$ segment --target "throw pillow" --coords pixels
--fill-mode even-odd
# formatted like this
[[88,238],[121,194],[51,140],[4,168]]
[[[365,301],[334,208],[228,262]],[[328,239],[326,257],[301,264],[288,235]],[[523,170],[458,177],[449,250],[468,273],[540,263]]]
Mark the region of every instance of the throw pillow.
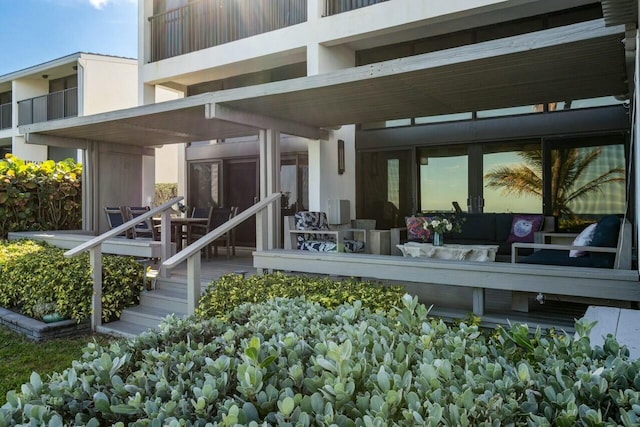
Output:
[[[572,246],[589,246],[592,240],[597,224],[593,223],[585,228],[573,241]],[[587,255],[586,251],[578,250],[570,250],[569,257],[575,258]]]
[[426,242],[430,237],[430,231],[424,228],[424,222],[430,219],[425,217],[409,216],[411,217],[405,217],[405,221],[407,229],[407,238],[409,241]]
[[543,215],[524,215],[514,214],[510,234],[508,240],[509,243],[518,242],[533,243],[534,239],[534,233],[541,230],[544,219]]

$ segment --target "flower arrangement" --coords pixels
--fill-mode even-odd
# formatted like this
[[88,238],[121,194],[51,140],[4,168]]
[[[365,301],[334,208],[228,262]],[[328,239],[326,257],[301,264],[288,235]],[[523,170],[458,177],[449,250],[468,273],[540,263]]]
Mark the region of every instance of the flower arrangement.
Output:
[[436,216],[429,219],[425,219],[423,226],[424,228],[432,233],[437,233],[441,234],[445,232],[450,232],[452,231],[457,232],[461,231],[461,222],[450,219],[445,217],[440,217]]

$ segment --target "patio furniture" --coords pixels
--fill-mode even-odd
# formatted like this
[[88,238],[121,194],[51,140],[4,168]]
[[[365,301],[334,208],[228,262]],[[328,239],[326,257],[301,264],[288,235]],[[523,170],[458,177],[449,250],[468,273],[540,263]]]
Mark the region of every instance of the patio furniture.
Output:
[[[237,213],[237,207],[232,207],[228,208],[213,208],[210,213],[208,220],[205,224],[193,224],[188,234],[189,244],[207,234],[233,218]],[[211,253],[211,249],[213,246],[213,256],[218,257],[218,246],[226,246],[226,258],[229,259],[232,253],[235,257],[235,234],[233,229],[218,238],[205,248],[205,257],[209,260]]]
[[[104,207],[105,212],[109,229],[115,228],[125,223],[126,221],[126,215],[121,207]],[[132,238],[132,233],[128,230],[117,236],[120,237]]]
[[[331,230],[328,225],[326,213],[322,212],[301,211],[296,213],[293,217],[288,217],[289,225],[288,230],[291,248],[317,252],[332,252],[332,251],[353,253],[360,252],[365,252],[366,244],[366,230],[345,228]],[[363,240],[357,240],[353,237],[355,233],[361,233]]]
[[[614,215],[609,215],[600,219],[597,223],[593,233],[593,237],[588,245],[536,243],[513,243],[512,256],[512,263],[518,263],[598,268],[631,269],[631,225],[627,219],[623,220]],[[524,248],[536,250],[533,254],[519,258],[519,251]],[[553,237],[554,233],[547,233],[542,236],[545,240]],[[579,251],[583,253],[576,256],[570,256],[570,251]],[[571,235],[564,233],[559,236],[566,238]]]
[[[151,219],[147,219],[135,225],[135,226],[131,231],[132,238],[148,238],[152,240],[159,240],[159,233],[156,228],[155,228]],[[133,219],[148,212],[151,208],[148,206],[137,207],[131,206],[124,206],[122,208],[124,215],[126,221]]]
[[496,254],[498,250],[498,245],[470,245],[448,244],[441,246],[435,246],[430,243],[425,243],[409,242],[403,245],[396,245],[400,249],[404,257],[419,257],[445,260],[464,261],[491,262],[495,261]]

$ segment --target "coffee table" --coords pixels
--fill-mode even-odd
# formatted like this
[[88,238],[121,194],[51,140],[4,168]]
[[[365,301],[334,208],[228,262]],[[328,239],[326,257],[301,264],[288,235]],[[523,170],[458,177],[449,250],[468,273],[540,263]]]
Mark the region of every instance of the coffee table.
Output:
[[408,242],[408,243],[396,245],[402,253],[404,257],[416,257],[437,259],[446,260],[487,262],[494,262],[499,245],[475,245],[447,244],[440,246],[434,246],[430,243],[426,243]]

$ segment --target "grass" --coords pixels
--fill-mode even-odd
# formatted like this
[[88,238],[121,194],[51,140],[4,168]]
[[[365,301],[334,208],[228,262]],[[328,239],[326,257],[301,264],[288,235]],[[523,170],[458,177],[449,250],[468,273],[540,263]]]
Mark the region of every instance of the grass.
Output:
[[34,342],[0,325],[0,407],[5,403],[6,393],[11,390],[19,390],[22,384],[28,382],[32,371],[39,372],[44,382],[50,373],[62,371],[71,366],[71,361],[81,359],[85,345],[94,339],[103,344],[108,343],[109,339],[104,336],[85,335],[77,337],[56,339],[44,342]]

